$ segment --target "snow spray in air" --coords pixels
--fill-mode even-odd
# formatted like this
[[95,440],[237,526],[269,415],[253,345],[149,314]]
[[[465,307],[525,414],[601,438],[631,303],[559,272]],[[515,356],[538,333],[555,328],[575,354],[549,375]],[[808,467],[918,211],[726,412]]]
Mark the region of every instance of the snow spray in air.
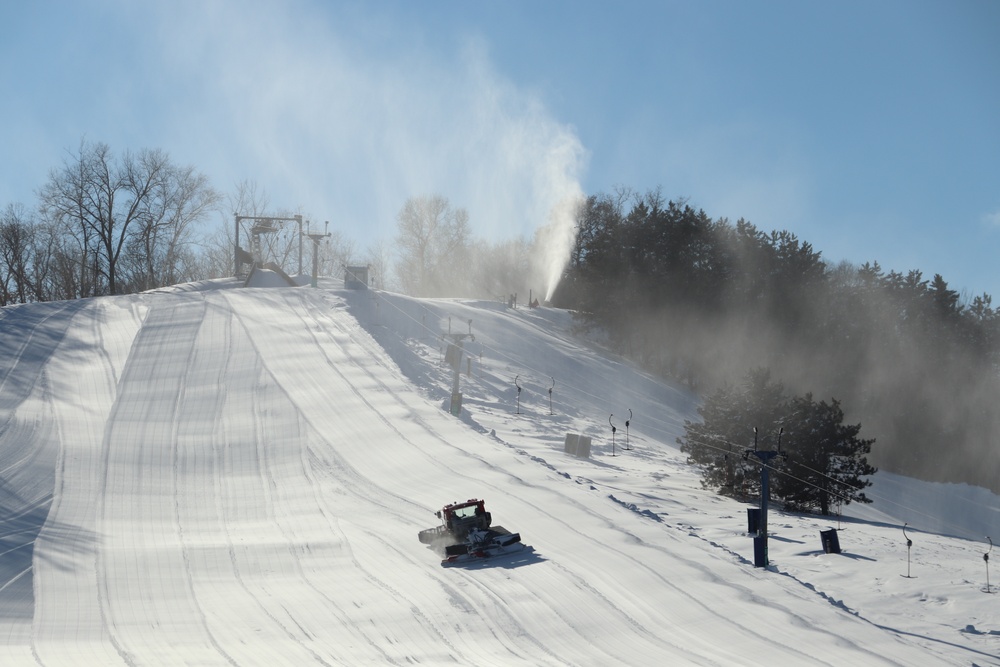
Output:
[[543,278],[545,301],[549,301],[553,296],[567,264],[576,238],[577,228],[576,224],[578,212],[583,201],[583,196],[577,185],[575,193],[566,196],[556,203],[550,213],[549,224],[539,229],[536,236],[536,261]]
[[533,263],[535,274],[542,280],[546,302],[550,300],[555,292],[571,254],[577,233],[577,218],[586,199],[575,173],[581,168],[583,150],[574,136],[565,139],[554,147],[545,163],[544,173],[540,175],[544,184],[540,189],[539,198],[547,203],[548,222],[535,231]]

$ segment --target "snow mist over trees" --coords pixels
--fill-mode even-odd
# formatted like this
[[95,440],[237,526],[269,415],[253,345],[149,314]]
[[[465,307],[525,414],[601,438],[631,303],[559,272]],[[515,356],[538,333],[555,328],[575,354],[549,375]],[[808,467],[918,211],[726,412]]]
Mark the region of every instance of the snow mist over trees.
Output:
[[886,273],[876,262],[860,266],[827,264],[812,246],[786,231],[763,232],[746,220],[715,219],[683,202],[666,201],[656,192],[641,196],[621,191],[589,197],[579,220],[579,233],[566,276],[554,300],[557,305],[579,310],[588,322],[606,329],[615,348],[657,374],[676,377],[706,394],[758,367],[768,368],[793,394],[835,398],[849,420],[863,423],[866,434],[879,442],[871,454],[872,462],[887,470],[935,481],[963,481],[1000,491],[997,461],[989,456],[993,438],[1000,430],[1000,417],[991,406],[1000,391],[1000,319],[987,294],[964,303],[939,274],[929,281],[918,271]]
[[[550,282],[554,264],[559,264],[556,273],[561,274],[565,261],[560,264],[559,244],[565,245],[570,241],[557,238],[565,232],[566,220],[555,220],[537,231],[531,243],[522,237],[491,242],[473,238],[467,209],[454,207],[442,195],[412,197],[406,201],[397,218],[395,274],[401,291],[412,296],[429,297],[473,297],[505,301],[509,295],[516,294],[525,302],[531,294],[539,298],[559,281]],[[564,210],[559,215],[568,215]]]

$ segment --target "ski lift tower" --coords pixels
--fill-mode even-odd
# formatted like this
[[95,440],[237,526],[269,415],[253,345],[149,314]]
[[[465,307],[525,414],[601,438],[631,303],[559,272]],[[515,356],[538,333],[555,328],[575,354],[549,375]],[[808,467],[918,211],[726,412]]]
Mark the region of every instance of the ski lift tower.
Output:
[[[234,215],[235,220],[234,247],[234,276],[242,277],[242,265],[258,263],[263,264],[263,249],[261,241],[261,237],[277,233],[285,222],[297,222],[299,235],[298,252],[298,274],[302,274],[303,244],[302,215],[297,215],[290,217],[260,216],[250,216]],[[252,223],[249,230],[251,250],[247,251],[240,246],[240,236],[241,224],[244,220]]]
[[[332,235],[327,231],[322,234],[308,232],[308,220],[307,222],[307,231],[306,235],[313,243],[313,261],[311,281],[311,287],[316,288],[318,285],[318,253],[321,241],[326,238]],[[328,230],[328,220],[325,224],[325,229]]]
[[446,356],[446,360],[454,369],[452,392],[450,406],[450,411],[453,416],[460,417],[462,405],[462,395],[460,391],[460,384],[461,364],[464,351],[463,344],[464,339],[475,340],[472,330],[472,319],[468,321],[469,333],[451,333],[449,317],[449,332],[443,336],[449,341]]
[[777,450],[759,450],[757,444],[758,429],[754,426],[754,450],[745,450],[744,459],[751,454],[761,462],[761,488],[758,530],[757,535],[754,539],[754,567],[767,567],[769,564],[767,542],[767,513],[769,501],[769,472],[771,468],[771,462],[777,455],[787,459],[787,455],[780,451],[780,444],[783,428],[779,430]]

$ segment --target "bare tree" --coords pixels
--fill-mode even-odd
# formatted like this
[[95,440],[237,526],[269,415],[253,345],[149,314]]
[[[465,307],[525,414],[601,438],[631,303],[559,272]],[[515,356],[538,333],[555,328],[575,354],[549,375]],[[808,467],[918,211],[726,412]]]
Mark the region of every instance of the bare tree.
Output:
[[[53,225],[42,220],[36,220],[32,231],[30,255],[31,259],[30,274],[28,280],[32,290],[31,299],[38,302],[73,298],[77,293],[76,287],[58,288],[56,281],[56,262],[61,244],[65,243],[65,235],[60,233]],[[75,285],[76,272],[71,264],[69,274],[71,285]]]
[[30,215],[21,204],[9,204],[0,216],[0,305],[6,305],[12,302],[26,303],[31,293],[30,277],[31,261],[31,249],[33,244],[34,224]]
[[398,223],[397,243],[400,251],[400,257],[396,269],[403,291],[416,296],[451,296],[459,294],[464,290],[464,272],[470,241],[468,214],[464,209],[452,209],[447,199],[439,195],[427,197],[416,197],[408,199],[397,217]]
[[79,152],[74,161],[66,160],[61,170],[53,170],[50,174],[49,181],[40,193],[40,210],[50,224],[50,229],[59,229],[72,241],[71,248],[63,242],[55,256],[60,286],[73,290],[59,294],[63,299],[99,294],[98,274],[91,270],[97,250],[91,225],[86,222],[93,209],[100,207],[92,192],[93,163],[98,157],[92,154],[108,150],[106,146],[89,148],[81,141]]
[[526,300],[531,286],[528,282],[531,266],[531,247],[524,238],[515,239],[493,243],[481,240],[475,244],[472,251],[473,260],[469,264],[471,268],[470,285],[473,291],[470,296],[486,298],[504,298],[511,293],[522,294]]
[[355,245],[354,241],[345,237],[342,232],[335,230],[320,244],[319,253],[319,276],[333,276],[342,275],[343,266],[354,264]]
[[[81,295],[107,292],[114,295],[121,291],[119,272],[123,252],[147,254],[145,258],[130,257],[126,264],[134,268],[145,265],[147,275],[127,287],[137,288],[154,286],[177,269],[173,266],[159,276],[148,266],[172,262],[183,242],[189,225],[202,218],[218,199],[204,178],[191,169],[175,167],[163,151],[144,149],[136,153],[126,152],[117,160],[106,144],[81,142],[78,152],[65,161],[61,168],[53,170],[40,194],[41,209],[46,216],[75,237],[80,254]],[[93,276],[87,269],[93,264]]]
[[209,186],[207,178],[190,167],[168,166],[165,176],[156,186],[151,197],[143,204],[144,212],[139,219],[139,227],[135,236],[135,258],[141,261],[142,273],[136,276],[136,289],[148,289],[194,279],[196,271],[192,265],[193,259],[190,249],[193,225],[217,207],[221,196]]
[[266,191],[251,180],[244,180],[237,183],[233,192],[226,196],[224,204],[220,207],[222,215],[219,225],[202,243],[202,251],[198,258],[200,275],[204,278],[219,278],[233,275],[234,237],[234,216],[264,216],[269,206],[269,199]]
[[395,282],[391,277],[390,270],[392,253],[390,244],[382,238],[368,246],[365,262],[371,267],[371,278],[377,286],[383,289],[393,289],[396,287]]
[[252,180],[245,179],[236,184],[235,192],[228,196],[228,207],[233,215],[250,216],[265,216],[270,206],[270,199],[265,189]]

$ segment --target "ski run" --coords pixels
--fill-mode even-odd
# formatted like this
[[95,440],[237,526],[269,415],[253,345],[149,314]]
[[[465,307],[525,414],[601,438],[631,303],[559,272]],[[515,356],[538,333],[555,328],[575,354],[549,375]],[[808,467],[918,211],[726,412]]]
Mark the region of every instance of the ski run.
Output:
[[[922,483],[878,472],[870,506],[849,506],[839,518],[792,514],[770,507],[769,568],[756,568],[745,505],[706,490],[676,446],[685,420],[697,419],[698,396],[646,374],[576,330],[571,313],[549,308],[513,309],[491,301],[419,300],[385,292],[344,290],[334,281],[314,289],[221,280],[133,295],[6,307],[0,319],[0,665],[764,665],[1000,665],[1000,573],[989,570],[987,534],[1000,538],[998,496],[973,487]],[[443,568],[441,555],[417,538],[444,505],[482,498],[495,521],[520,534],[519,549]],[[462,342],[460,416],[451,415],[452,368],[445,363],[448,332]],[[591,438],[588,458],[563,451],[567,433]],[[824,553],[819,532],[837,528],[842,553]]]

